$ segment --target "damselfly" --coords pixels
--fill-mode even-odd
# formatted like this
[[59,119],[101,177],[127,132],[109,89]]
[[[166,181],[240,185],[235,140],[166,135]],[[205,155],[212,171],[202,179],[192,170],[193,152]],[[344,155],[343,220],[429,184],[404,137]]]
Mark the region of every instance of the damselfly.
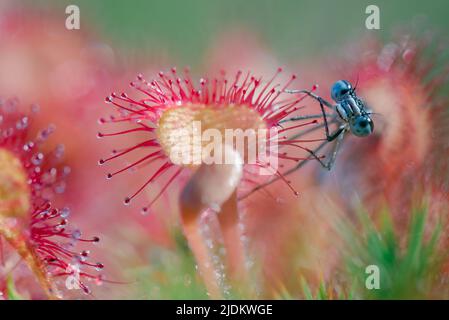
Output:
[[[343,80],[338,80],[333,85],[331,89],[331,97],[335,103],[333,104],[322,98],[311,91],[307,90],[285,90],[285,92],[295,94],[306,94],[317,101],[320,105],[321,115],[308,115],[295,117],[283,120],[280,122],[296,121],[314,118],[323,118],[323,123],[307,131],[297,134],[289,139],[296,139],[311,132],[324,127],[326,136],[326,140],[313,150],[308,150],[313,157],[325,168],[330,170],[335,162],[341,144],[347,132],[349,132],[358,137],[366,137],[373,133],[374,127],[374,123],[371,117],[371,113],[364,102],[356,95],[356,86],[353,87],[349,81]],[[334,144],[331,150],[329,160],[325,162],[316,154],[330,143]],[[275,177],[267,182],[258,186],[242,197],[240,198],[245,198],[254,192],[280,179],[279,177]],[[291,174],[303,166],[307,162],[304,160],[282,174],[284,176]],[[337,128],[331,133],[330,126],[335,124]]]

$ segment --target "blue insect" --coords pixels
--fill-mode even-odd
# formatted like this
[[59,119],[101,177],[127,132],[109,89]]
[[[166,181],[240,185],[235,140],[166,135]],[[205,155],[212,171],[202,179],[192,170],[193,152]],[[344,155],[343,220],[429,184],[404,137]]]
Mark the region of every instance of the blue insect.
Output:
[[[288,93],[305,93],[319,102],[323,117],[327,141],[313,151],[309,151],[323,166],[329,170],[331,169],[335,161],[341,142],[348,131],[358,137],[366,137],[373,133],[374,129],[374,123],[371,117],[371,113],[363,101],[356,95],[356,87],[353,87],[349,81],[343,80],[339,80],[333,84],[331,91],[331,96],[335,103],[334,105],[326,100],[307,90],[284,90]],[[316,152],[326,144],[326,142],[336,141],[332,151],[331,156],[328,162],[324,163],[320,158],[316,156]],[[330,134],[328,118],[330,116],[326,114],[324,106],[335,112],[336,116],[332,116],[332,123],[338,123],[338,128]],[[301,120],[306,118],[317,117],[315,116],[308,116],[304,117],[297,117],[284,120],[287,121]]]
[[[356,94],[356,86],[353,87],[349,81],[343,80],[338,80],[333,85],[331,89],[331,97],[334,101],[334,105],[310,91],[306,90],[285,90],[286,93],[299,94],[306,94],[319,102],[321,110],[321,114],[300,116],[294,117],[280,121],[280,124],[290,121],[296,121],[308,119],[316,119],[323,118],[324,123],[290,137],[293,140],[301,137],[324,127],[326,135],[326,140],[313,150],[305,149],[325,168],[330,170],[335,162],[340,146],[347,132],[349,132],[358,137],[365,137],[371,135],[374,130],[374,123],[371,117],[372,112],[368,109],[366,105]],[[316,154],[322,149],[330,143],[334,143],[328,162],[325,162]],[[273,179],[254,188],[239,199],[244,199],[254,192],[265,187],[279,179],[276,175]],[[285,176],[290,174],[301,168],[308,160],[303,160],[293,167],[282,173]],[[336,125],[337,128],[331,133],[329,129],[329,125]]]

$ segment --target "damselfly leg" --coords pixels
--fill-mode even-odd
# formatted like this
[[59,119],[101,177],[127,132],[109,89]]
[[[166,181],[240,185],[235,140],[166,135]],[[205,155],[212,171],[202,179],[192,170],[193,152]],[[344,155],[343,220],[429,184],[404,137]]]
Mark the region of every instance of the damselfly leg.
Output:
[[308,150],[317,161],[326,169],[331,170],[336,158],[339,148],[344,137],[345,132],[347,129],[346,123],[341,125],[334,132],[330,133],[328,119],[327,119],[329,115],[327,115],[324,109],[324,106],[334,111],[334,108],[331,103],[313,93],[313,92],[306,90],[285,90],[285,92],[294,94],[299,93],[304,93],[308,95],[319,102],[325,129],[326,137],[327,141],[330,142],[336,140],[329,159],[326,163],[322,161],[322,159],[316,155],[316,151]]
[[285,90],[286,93],[296,94],[297,93],[304,93],[308,95],[319,102],[325,127],[326,137],[329,142],[332,141],[337,138],[340,133],[343,132],[339,129],[335,132],[331,134],[330,133],[326,112],[325,113],[324,106],[325,106],[334,111],[334,109],[331,103],[313,93],[313,92],[306,90]]
[[[332,166],[335,161],[338,149],[344,136],[344,130],[340,128],[330,135],[333,136],[335,133],[335,138],[331,140],[336,140],[333,148],[331,152],[330,160],[326,164],[317,154],[331,142],[326,139],[322,143],[312,150],[304,148],[304,150],[310,153],[314,159],[316,159],[323,167],[328,168],[332,167]],[[273,178],[266,182],[258,185],[242,196],[239,197],[239,200],[245,199],[256,191],[261,190],[271,184],[281,179],[280,175],[275,175]],[[325,124],[323,123],[314,127],[299,133],[289,138],[289,140],[293,140],[301,138],[310,134],[312,134],[318,130],[325,128]],[[284,177],[293,173],[303,167],[311,159],[304,159],[299,162],[293,167],[282,173]],[[297,121],[306,119],[321,118],[324,116],[320,114],[318,115],[313,115],[294,117],[289,119],[285,119],[284,122],[291,121]],[[328,122],[328,125],[339,124],[336,116],[329,116],[333,118]]]

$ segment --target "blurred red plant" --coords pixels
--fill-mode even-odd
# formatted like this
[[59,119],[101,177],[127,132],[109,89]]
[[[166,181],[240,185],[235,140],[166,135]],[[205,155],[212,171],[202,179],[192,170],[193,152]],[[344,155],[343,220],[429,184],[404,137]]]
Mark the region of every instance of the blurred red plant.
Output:
[[[338,60],[333,54],[331,61],[334,70],[330,67],[321,83],[330,83],[343,78],[358,83],[357,90],[372,111],[376,129],[372,136],[361,139],[351,136],[346,137],[334,167],[330,173],[318,167],[314,168],[315,181],[308,181],[309,190],[305,190],[305,199],[298,204],[299,215],[313,214],[321,225],[307,232],[319,234],[325,230],[336,231],[332,217],[354,223],[360,210],[366,210],[375,223],[382,222],[381,213],[387,211],[392,217],[401,248],[412,235],[408,234],[412,220],[412,212],[423,203],[427,204],[429,217],[425,224],[424,242],[428,240],[437,226],[443,226],[443,235],[447,232],[449,224],[449,213],[448,188],[449,178],[447,133],[449,129],[448,84],[447,43],[438,41],[433,37],[424,38],[401,32],[396,39],[385,44],[381,41],[370,39],[344,51],[344,57]],[[318,254],[325,281],[333,283],[342,269],[342,254],[346,250],[339,242],[340,233],[327,232]],[[438,244],[443,253],[448,244],[447,237],[442,236]],[[446,266],[446,275],[437,272],[434,277],[444,282],[448,270]],[[444,297],[444,291],[428,293]],[[293,262],[284,263],[284,272]],[[279,273],[279,277],[287,278],[288,274]],[[297,255],[290,253],[292,260]],[[355,231],[360,226],[354,225]],[[302,177],[307,174],[303,170]]]
[[[51,126],[38,132],[35,139],[29,127],[35,115],[32,113],[24,114],[18,110],[18,102],[16,98],[0,102],[0,165],[1,169],[0,190],[0,234],[22,258],[34,274],[48,298],[60,298],[62,295],[57,285],[57,277],[73,277],[73,283],[83,289],[86,294],[90,292],[83,279],[95,279],[100,282],[102,277],[84,269],[102,269],[103,265],[99,263],[93,263],[89,261],[89,251],[85,250],[78,252],[74,251],[76,242],[95,243],[99,241],[98,237],[87,239],[81,237],[81,231],[68,225],[69,209],[65,207],[60,209],[53,207],[50,201],[58,194],[64,193],[65,185],[64,179],[70,172],[70,168],[61,164],[64,148],[60,145],[50,152],[45,152],[42,147],[53,131]],[[75,266],[79,273],[75,274]],[[2,282],[7,281],[2,276]]]
[[447,88],[447,63],[444,59],[444,46],[434,46],[436,40],[427,40],[402,34],[397,40],[384,45],[375,41],[352,51],[351,55],[361,56],[361,60],[342,63],[344,72],[348,78],[358,78],[360,95],[363,96],[374,113],[373,118],[378,129],[373,136],[362,140],[350,137],[341,151],[335,171],[335,178],[327,190],[341,190],[340,197],[346,204],[348,209],[354,208],[354,200],[358,200],[372,211],[379,211],[386,203],[392,211],[398,223],[406,219],[411,210],[416,192],[433,193],[447,193],[449,169],[445,159],[448,153],[448,145],[445,138],[449,129],[448,102],[444,92]]

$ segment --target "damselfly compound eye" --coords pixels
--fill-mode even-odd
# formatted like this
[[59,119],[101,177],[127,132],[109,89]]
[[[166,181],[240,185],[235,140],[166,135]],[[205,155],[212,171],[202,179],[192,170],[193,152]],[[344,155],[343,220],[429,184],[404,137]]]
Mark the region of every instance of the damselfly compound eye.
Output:
[[346,95],[352,90],[352,86],[348,81],[344,80],[340,80],[336,82],[335,82],[331,90],[331,96],[334,101],[338,102],[345,98]]
[[358,116],[353,119],[350,123],[351,132],[355,135],[359,137],[364,137],[369,135],[373,132],[374,128],[374,125],[372,119],[367,116]]

